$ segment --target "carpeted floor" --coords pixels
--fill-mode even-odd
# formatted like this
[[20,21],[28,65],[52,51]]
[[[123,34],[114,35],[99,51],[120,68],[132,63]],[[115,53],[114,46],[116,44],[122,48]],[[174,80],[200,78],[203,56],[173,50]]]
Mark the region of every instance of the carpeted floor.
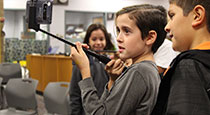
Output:
[[38,115],[43,115],[47,113],[47,111],[44,104],[43,97],[42,95],[37,94],[37,98],[38,110]]

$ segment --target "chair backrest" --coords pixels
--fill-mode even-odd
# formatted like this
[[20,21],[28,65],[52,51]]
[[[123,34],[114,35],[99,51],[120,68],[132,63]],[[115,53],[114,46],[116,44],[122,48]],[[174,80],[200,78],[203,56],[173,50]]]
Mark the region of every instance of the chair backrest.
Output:
[[0,77],[0,106],[2,103],[3,98],[2,95],[2,82],[3,78]]
[[2,84],[6,84],[10,78],[21,78],[22,77],[21,72],[21,67],[19,63],[14,64],[16,63],[1,63],[0,66],[0,77],[4,78],[3,79]]
[[46,109],[47,109],[48,113],[54,114],[58,114],[67,115],[69,110],[68,107],[69,109],[69,103],[68,105],[69,99],[69,93],[68,95],[69,88],[69,84],[71,83],[67,82],[51,82],[49,83],[48,84],[46,88],[45,88],[43,96]]
[[0,77],[0,87],[3,79],[3,78]]
[[26,110],[36,110],[37,108],[36,92],[36,88],[38,83],[38,80],[31,79],[27,79],[15,78],[14,79],[10,79],[7,84],[5,90],[6,99],[8,106],[8,107],[12,107],[17,109]]

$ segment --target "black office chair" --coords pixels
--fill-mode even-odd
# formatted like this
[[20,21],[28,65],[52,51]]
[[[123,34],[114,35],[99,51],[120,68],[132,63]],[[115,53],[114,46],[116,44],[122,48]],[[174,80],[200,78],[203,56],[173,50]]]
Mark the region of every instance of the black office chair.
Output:
[[21,71],[21,67],[19,63],[1,63],[0,66],[0,77],[4,78],[3,79],[2,84],[7,84],[8,80],[11,78],[21,78],[22,76]]
[[3,97],[1,92],[2,92],[1,84],[3,79],[3,78],[0,77],[0,108],[3,108],[3,98],[1,97]]
[[9,80],[5,89],[6,100],[8,105],[8,108],[6,109],[0,110],[0,115],[37,115],[37,105],[36,94],[36,90],[38,82],[38,80],[32,79],[31,78],[27,79],[17,78],[12,78],[14,79],[9,79]]
[[57,114],[62,115],[68,115],[69,113],[69,106],[68,101],[69,103],[69,93],[68,95],[69,89],[69,82],[51,82],[49,83],[48,84],[46,88],[45,88],[43,96],[45,105],[46,108],[48,113],[45,115],[50,115],[54,114],[57,115]]
[[9,79],[14,78],[20,78],[22,77],[21,68],[20,64],[19,63],[13,64],[15,63],[1,63],[0,66],[0,77],[2,78],[0,94],[1,94],[0,97],[0,108],[3,109],[1,108],[6,108],[7,106],[5,98],[4,90]]

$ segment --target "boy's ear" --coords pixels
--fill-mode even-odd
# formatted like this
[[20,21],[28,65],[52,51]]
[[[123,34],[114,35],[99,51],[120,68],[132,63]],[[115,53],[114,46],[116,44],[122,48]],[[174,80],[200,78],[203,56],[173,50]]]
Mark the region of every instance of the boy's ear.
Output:
[[193,27],[196,27],[202,24],[205,20],[205,14],[206,16],[205,8],[204,7],[200,5],[196,5],[193,10],[193,19],[194,17],[192,24]]
[[147,38],[146,39],[146,44],[148,45],[152,45],[155,41],[157,37],[157,35],[156,31],[152,30],[150,30]]

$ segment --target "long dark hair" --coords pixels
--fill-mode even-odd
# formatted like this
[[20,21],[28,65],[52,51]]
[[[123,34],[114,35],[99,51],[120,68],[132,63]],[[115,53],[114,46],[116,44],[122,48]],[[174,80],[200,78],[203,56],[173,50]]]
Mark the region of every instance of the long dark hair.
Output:
[[99,29],[102,30],[105,36],[106,41],[106,45],[104,49],[105,50],[113,50],[114,48],[114,46],[111,41],[111,34],[108,33],[104,25],[100,24],[91,24],[88,28],[86,32],[86,33],[83,43],[85,43],[89,45],[89,39],[92,32]]

